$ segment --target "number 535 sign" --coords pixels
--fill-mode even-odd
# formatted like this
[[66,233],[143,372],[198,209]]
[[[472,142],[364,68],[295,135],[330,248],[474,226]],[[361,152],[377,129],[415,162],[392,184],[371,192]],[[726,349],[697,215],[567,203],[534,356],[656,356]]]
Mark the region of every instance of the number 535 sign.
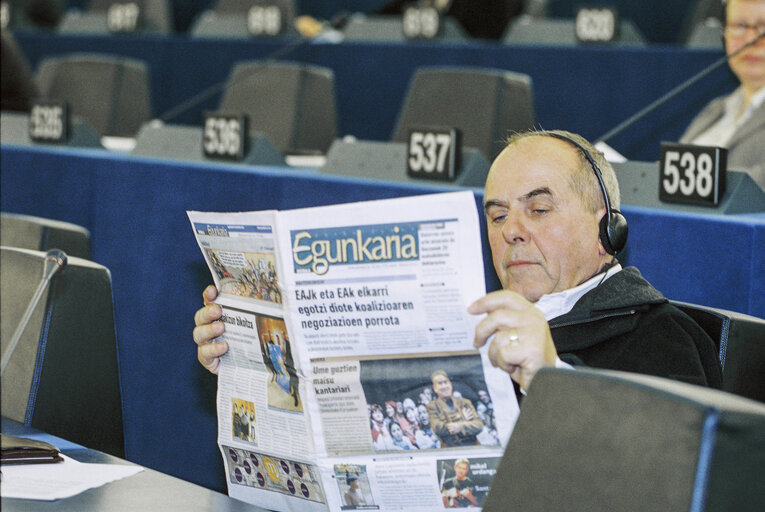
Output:
[[659,193],[660,201],[709,206],[717,206],[725,192],[726,186],[727,158],[727,150],[723,148],[670,143],[661,143],[661,150]]

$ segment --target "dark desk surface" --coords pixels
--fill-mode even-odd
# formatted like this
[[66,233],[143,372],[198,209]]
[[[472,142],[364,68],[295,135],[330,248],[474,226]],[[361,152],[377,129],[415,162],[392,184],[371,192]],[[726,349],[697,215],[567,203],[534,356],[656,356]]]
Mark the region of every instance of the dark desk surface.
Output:
[[[70,498],[51,501],[39,501],[2,498],[2,512],[70,511],[75,512],[115,512],[160,511],[164,512],[223,511],[263,511],[263,509],[240,501],[202,487],[144,467],[144,470],[136,474],[81,493]],[[53,436],[46,436],[42,439],[60,447],[62,452],[80,462],[90,463],[131,464],[126,461],[95,450],[85,448]],[[2,418],[2,433],[18,436],[41,434],[40,432],[6,418]]]

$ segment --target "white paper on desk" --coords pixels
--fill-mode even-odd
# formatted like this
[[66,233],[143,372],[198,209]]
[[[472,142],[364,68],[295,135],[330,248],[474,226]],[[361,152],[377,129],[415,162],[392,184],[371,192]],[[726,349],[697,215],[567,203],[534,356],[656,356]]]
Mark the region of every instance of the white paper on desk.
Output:
[[2,465],[2,483],[0,487],[0,495],[4,498],[30,499],[47,501],[70,497],[85,491],[135,474],[143,470],[140,466],[130,465],[100,464],[80,463],[63,454],[64,462],[51,464]]

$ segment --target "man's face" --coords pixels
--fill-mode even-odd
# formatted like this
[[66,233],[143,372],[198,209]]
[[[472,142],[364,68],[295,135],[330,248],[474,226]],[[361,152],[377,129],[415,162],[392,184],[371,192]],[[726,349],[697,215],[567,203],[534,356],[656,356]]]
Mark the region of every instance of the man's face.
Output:
[[468,471],[468,465],[464,462],[460,462],[454,466],[456,478],[459,480],[463,480],[466,478]]
[[[730,67],[745,87],[754,92],[765,86],[765,38],[730,60]],[[765,0],[733,0],[728,2],[727,11],[727,19],[726,23],[729,27],[737,25],[750,25],[765,26]],[[757,34],[755,30],[750,28],[742,35],[732,35],[730,29],[726,29],[725,36],[726,52],[730,54],[754,39]]]
[[485,390],[479,390],[477,393],[479,398],[484,404],[488,404],[490,402],[490,398],[488,394]]
[[495,270],[504,288],[517,292],[533,303],[543,295],[566,290],[579,284],[596,273],[604,261],[605,252],[598,239],[598,222],[604,211],[589,212],[571,185],[571,176],[579,164],[576,149],[565,141],[543,136],[531,136],[520,140],[504,150],[492,164],[485,188],[485,201],[489,240]]
[[447,376],[438,374],[433,379],[433,388],[439,398],[448,398],[452,396],[452,384]]

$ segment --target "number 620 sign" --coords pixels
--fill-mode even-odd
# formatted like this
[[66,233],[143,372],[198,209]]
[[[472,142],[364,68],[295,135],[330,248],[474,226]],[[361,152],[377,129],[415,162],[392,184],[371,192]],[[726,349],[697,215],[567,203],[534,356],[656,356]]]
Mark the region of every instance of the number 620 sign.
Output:
[[727,152],[725,148],[669,143],[661,143],[661,152],[659,190],[659,197],[660,201],[707,206],[717,206],[725,192],[726,186],[727,158]]

